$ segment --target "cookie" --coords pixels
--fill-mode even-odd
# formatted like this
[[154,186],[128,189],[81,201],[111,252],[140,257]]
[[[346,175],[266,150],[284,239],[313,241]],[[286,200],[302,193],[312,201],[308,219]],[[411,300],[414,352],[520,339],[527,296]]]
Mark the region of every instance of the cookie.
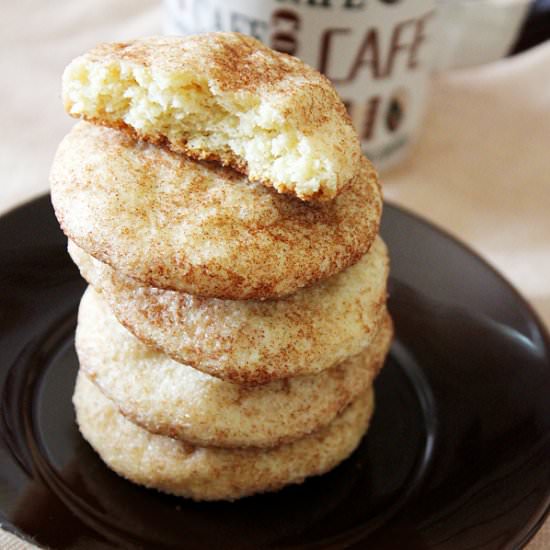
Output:
[[124,274],[146,285],[183,291],[195,295],[231,299],[261,299],[281,297],[330,276],[355,263],[368,251],[377,233],[382,209],[381,195],[376,175],[369,162],[362,158],[360,174],[332,201],[315,205],[281,195],[259,184],[252,183],[232,170],[188,159],[153,145],[136,142],[124,134],[112,129],[81,122],[63,140],[57,152],[50,176],[53,205],[64,232],[88,253]]
[[388,265],[387,248],[378,237],[371,250],[356,264],[322,282],[277,301],[239,301],[199,298],[184,293],[140,286],[128,278],[121,277],[109,266],[98,261],[69,241],[69,252],[86,280],[102,293],[120,322],[144,342],[162,351],[178,361],[220,378],[238,383],[257,384],[288,377],[319,372],[331,367],[368,346],[376,332],[385,310]]
[[233,500],[256,493],[280,490],[284,485],[300,483],[307,477],[327,472],[350,455],[358,445],[366,430],[373,411],[373,390],[362,395],[328,426],[322,430],[295,442],[270,449],[223,449],[212,447],[197,447],[165,436],[155,435],[132,423],[121,414],[113,403],[81,372],[78,377],[73,399],[77,420],[81,433],[108,466],[120,475],[136,483],[165,492],[198,500]]
[[387,315],[374,340],[365,351],[318,375],[298,377],[254,387],[245,387],[223,381],[176,362],[144,345],[117,322],[108,307],[93,289],[89,287],[81,301],[76,338],[76,346],[81,370],[113,401],[124,416],[151,432],[176,438],[201,446],[238,447],[272,447],[298,439],[327,425],[360,394],[370,386],[382,366],[391,341],[392,332],[391,321]]
[[331,200],[355,177],[360,166],[360,149],[359,140],[344,106],[328,79],[296,58],[272,50],[254,38],[236,33],[206,33],[201,35],[181,37],[153,37],[121,43],[102,44],[72,61],[63,74],[63,101],[69,115],[122,130],[132,136],[158,144],[165,144],[174,151],[199,159],[216,160],[245,174],[253,181],[260,181],[284,193],[291,193],[305,200]]

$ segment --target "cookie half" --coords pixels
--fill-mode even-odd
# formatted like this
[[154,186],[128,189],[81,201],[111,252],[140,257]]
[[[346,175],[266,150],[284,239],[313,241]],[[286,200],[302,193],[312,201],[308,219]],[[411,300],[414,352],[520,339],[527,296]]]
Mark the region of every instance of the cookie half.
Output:
[[382,209],[381,195],[375,172],[367,160],[362,157],[359,175],[333,201],[314,205],[283,196],[261,185],[252,183],[232,170],[188,159],[156,146],[137,142],[117,130],[81,122],[63,139],[55,157],[50,177],[53,202],[58,219],[65,233],[88,253],[126,275],[150,286],[179,290],[201,296],[235,299],[260,299],[281,297],[330,276],[355,263],[368,251],[377,233]]
[[373,394],[372,389],[361,396],[325,429],[292,443],[267,450],[257,449],[226,449],[193,446],[165,436],[154,435],[126,419],[109,399],[84,375],[79,373],[73,399],[80,432],[108,466],[120,475],[136,483],[165,492],[198,500],[234,500],[251,494],[278,490],[286,485],[300,483],[310,476],[323,474],[336,466],[354,451],[366,430],[373,411]]
[[113,401],[124,416],[151,432],[169,436],[202,446],[237,447],[272,447],[298,439],[327,425],[360,394],[368,389],[381,368],[390,345],[392,333],[391,319],[387,316],[370,346],[360,354],[348,359],[339,365],[316,375],[299,377],[258,386],[246,387],[223,381],[176,362],[144,345],[118,323],[106,304],[90,287],[82,298],[76,335],[76,346],[81,370]]
[[292,193],[304,200],[333,198],[354,178],[360,165],[360,149],[359,140],[344,106],[328,79],[296,58],[273,51],[254,38],[236,33],[206,33],[201,35],[181,37],[153,37],[121,43],[102,44],[70,63],[63,74],[63,97],[66,110],[70,115],[119,129],[134,137],[169,146],[174,151],[200,159],[217,160],[242,172],[252,181],[260,181],[284,193]]

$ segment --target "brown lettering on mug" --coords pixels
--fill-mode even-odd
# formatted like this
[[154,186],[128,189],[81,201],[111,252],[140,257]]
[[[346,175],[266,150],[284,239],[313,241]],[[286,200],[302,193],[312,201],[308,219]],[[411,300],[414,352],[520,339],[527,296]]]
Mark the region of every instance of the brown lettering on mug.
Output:
[[374,96],[367,101],[366,111],[365,115],[364,122],[361,134],[361,139],[365,141],[369,140],[373,137],[374,133],[375,123],[376,122],[380,106],[381,100],[380,96]]
[[330,8],[331,6],[331,0],[307,0],[307,4],[314,7],[319,7]]
[[343,3],[343,8],[348,9],[363,9],[365,6],[365,0],[345,0],[344,5]]
[[409,95],[409,93],[406,88],[401,87],[394,91],[389,100],[386,110],[385,119],[385,124],[387,129],[390,133],[394,133],[402,126],[406,114]]
[[378,33],[377,29],[373,28],[368,30],[359,49],[346,81],[351,81],[355,79],[359,70],[364,66],[370,67],[371,71],[371,76],[374,80],[380,77],[380,58]]
[[364,66],[370,66],[372,79],[376,79],[380,77],[380,60],[377,30],[373,28],[368,30],[354,59],[353,63],[347,76],[341,78],[337,78],[328,74],[328,68],[333,37],[338,34],[348,34],[352,30],[348,28],[335,28],[327,29],[322,35],[320,49],[320,55],[319,70],[332,80],[335,84],[349,82],[355,79],[360,69]]
[[329,59],[332,46],[332,40],[334,35],[341,34],[348,34],[352,30],[349,28],[329,28],[324,31],[321,36],[321,41],[319,51],[319,71],[325,75],[334,82],[344,82],[348,79],[338,79],[329,75],[328,71]]
[[[417,56],[419,47],[426,38],[424,33],[426,21],[433,15],[432,10],[420,18],[406,20],[396,25],[392,32],[390,46],[386,68],[383,72],[382,76],[389,76],[393,73],[394,64],[397,54],[401,52],[408,54],[407,65],[408,69],[415,69],[418,63]],[[403,42],[403,37],[404,31],[412,26],[414,33],[412,42]]]
[[353,118],[353,107],[354,103],[350,100],[342,99],[342,101],[345,107],[348,114]]
[[[340,0],[337,2],[333,2],[333,0],[288,0],[288,2],[297,5],[307,5],[313,7],[328,8],[337,7],[341,7],[344,9],[365,9],[368,0]],[[380,0],[386,3],[394,3],[402,0]],[[276,0],[281,3],[287,0]]]
[[414,69],[418,66],[418,61],[417,57],[419,48],[426,38],[425,31],[425,27],[428,20],[433,16],[434,12],[432,11],[426,14],[418,20],[415,28],[415,32],[413,41],[408,62],[408,66],[410,69]]
[[298,44],[297,33],[301,27],[301,21],[299,15],[295,12],[289,9],[280,9],[273,12],[271,18],[271,25],[274,31],[271,37],[271,47],[278,51],[292,55],[296,55],[298,50]]
[[[432,10],[420,18],[405,20],[399,23],[392,29],[389,48],[385,57],[380,50],[380,37],[378,29],[374,27],[366,29],[355,54],[349,55],[352,60],[348,73],[341,77],[330,74],[330,67],[331,55],[338,37],[342,38],[352,32],[352,28],[328,28],[321,34],[318,69],[336,84],[344,84],[354,81],[362,70],[369,70],[370,78],[374,80],[391,76],[394,70],[397,56],[401,54],[406,55],[406,67],[411,70],[416,69],[419,63],[418,58],[419,49],[426,39],[425,29],[428,19],[433,16]],[[406,40],[404,35],[412,33],[412,38]]]

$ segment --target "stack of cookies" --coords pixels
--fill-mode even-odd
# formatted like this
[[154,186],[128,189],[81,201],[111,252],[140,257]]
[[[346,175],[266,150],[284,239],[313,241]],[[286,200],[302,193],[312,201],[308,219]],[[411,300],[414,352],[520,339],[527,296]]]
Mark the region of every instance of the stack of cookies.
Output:
[[341,102],[327,79],[295,58],[274,52],[253,39],[239,34],[212,33],[193,37],[154,38],[100,46],[72,62],[64,72],[63,95],[68,114],[82,119],[60,144],[51,172],[52,199],[59,222],[69,239],[69,253],[90,285],[81,301],[76,338],[80,367],[74,397],[79,430],[110,468],[134,482],[198,500],[232,500],[254,493],[274,490],[332,469],[358,446],[373,412],[372,382],[383,364],[391,340],[392,326],[386,309],[387,251],[378,233],[382,201],[375,171],[361,154],[358,139]]

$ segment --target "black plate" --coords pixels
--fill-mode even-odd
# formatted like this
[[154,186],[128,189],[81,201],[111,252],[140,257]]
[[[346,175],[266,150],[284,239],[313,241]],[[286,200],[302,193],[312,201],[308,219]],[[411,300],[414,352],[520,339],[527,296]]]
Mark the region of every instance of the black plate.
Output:
[[58,228],[47,197],[42,197],[0,218],[0,521],[13,531],[52,548],[189,548],[313,548],[436,549],[518,548],[540,527],[550,503],[550,349],[547,335],[531,309],[499,275],[464,246],[417,218],[387,205],[381,230],[392,252],[391,308],[396,327],[396,339],[386,366],[376,383],[377,408],[371,429],[356,453],[331,473],[272,495],[255,496],[235,503],[197,504],[137,487],[112,474],[77,433],[70,397],[78,367],[73,346],[76,308],[85,286],[65,252],[65,240]]

